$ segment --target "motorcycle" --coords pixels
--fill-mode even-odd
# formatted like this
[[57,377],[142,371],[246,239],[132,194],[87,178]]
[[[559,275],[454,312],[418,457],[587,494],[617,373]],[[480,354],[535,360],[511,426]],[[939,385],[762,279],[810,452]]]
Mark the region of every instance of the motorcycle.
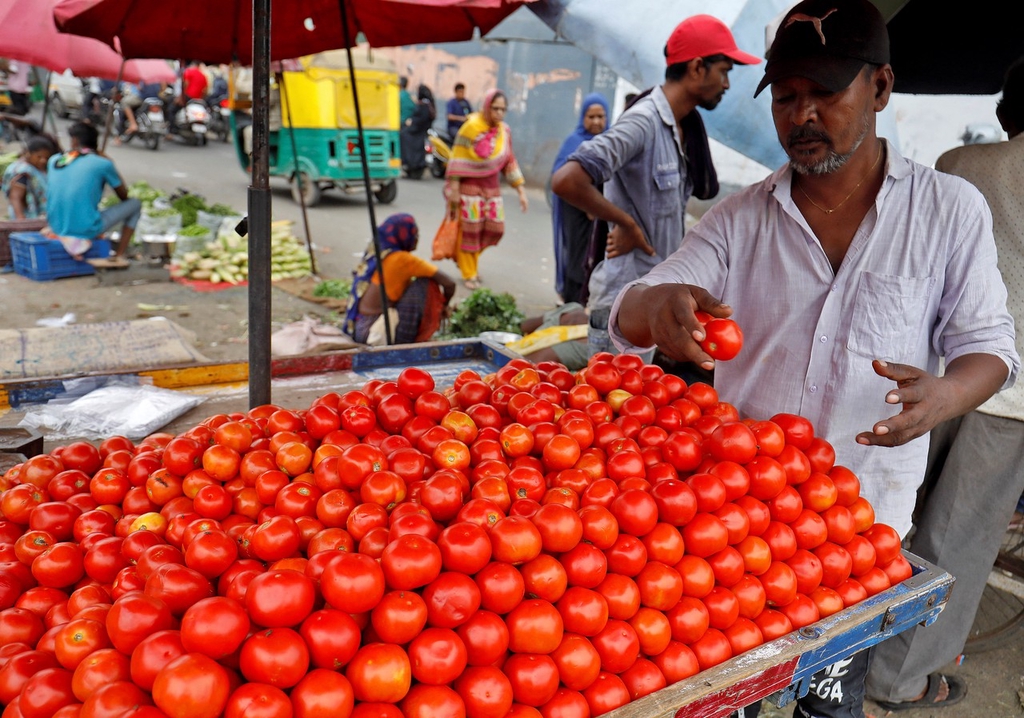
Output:
[[443,178],[445,175],[447,164],[451,154],[451,146],[452,140],[448,136],[441,133],[430,127],[427,133],[427,142],[426,146],[427,160],[432,176],[436,178]]
[[[139,107],[135,109],[135,117],[138,130],[130,134],[122,134],[123,141],[127,143],[136,138],[143,142],[145,146],[152,150],[157,150],[162,137],[167,134],[167,123],[165,119],[163,104],[159,98],[145,98]],[[118,126],[122,125],[124,120],[119,120]],[[119,115],[121,110],[117,109],[114,111]]]
[[177,109],[175,115],[175,127],[171,134],[192,145],[201,146],[206,144],[211,118],[211,114],[203,100],[191,99],[184,106]]
[[220,102],[214,101],[210,101],[210,112],[209,133],[215,136],[222,142],[228,142],[230,138],[230,122],[231,110]]

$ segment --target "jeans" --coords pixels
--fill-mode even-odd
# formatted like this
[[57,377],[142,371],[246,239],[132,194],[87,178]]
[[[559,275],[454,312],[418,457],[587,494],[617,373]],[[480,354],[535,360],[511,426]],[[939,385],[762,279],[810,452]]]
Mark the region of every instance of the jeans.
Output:
[[140,200],[133,198],[129,198],[101,211],[102,228],[102,233],[105,233],[117,225],[123,224],[125,228],[129,228],[134,229],[140,219],[142,206]]

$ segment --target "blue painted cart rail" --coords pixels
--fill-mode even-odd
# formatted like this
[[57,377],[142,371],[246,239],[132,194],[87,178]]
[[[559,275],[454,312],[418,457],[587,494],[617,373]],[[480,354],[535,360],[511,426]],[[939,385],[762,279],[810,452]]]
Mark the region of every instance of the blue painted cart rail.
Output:
[[724,718],[737,709],[764,698],[780,706],[807,694],[812,676],[822,669],[919,624],[929,625],[937,618],[950,594],[954,581],[950,574],[912,554],[903,552],[914,569],[913,577],[850,608],[745,653],[721,664],[606,714],[608,718]]

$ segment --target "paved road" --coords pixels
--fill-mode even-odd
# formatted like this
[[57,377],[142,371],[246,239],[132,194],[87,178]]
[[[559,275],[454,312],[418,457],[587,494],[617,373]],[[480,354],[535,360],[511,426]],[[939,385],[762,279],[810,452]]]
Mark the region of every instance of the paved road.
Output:
[[[507,231],[502,244],[483,253],[480,268],[487,287],[493,290],[513,293],[522,311],[532,313],[552,307],[557,299],[553,289],[553,268],[550,213],[542,190],[530,190],[530,211],[524,215],[519,212],[515,193],[506,187]],[[212,202],[222,202],[243,211],[246,206],[248,178],[239,166],[233,146],[213,141],[205,147],[193,147],[165,141],[155,153],[135,143],[107,149],[128,183],[143,179],[155,187],[168,191],[181,187],[200,194]],[[370,232],[366,200],[364,194],[345,194],[336,189],[324,192],[320,205],[308,211],[320,276],[331,278],[347,278],[366,245]],[[400,179],[397,199],[391,205],[375,205],[378,224],[393,212],[409,212],[418,219],[421,234],[420,255],[429,258],[431,240],[443,214],[442,181],[428,176],[420,180]],[[272,178],[273,218],[295,220],[298,235],[302,234],[301,209],[292,199],[285,179]],[[453,262],[442,262],[442,269],[457,277],[457,270]]]

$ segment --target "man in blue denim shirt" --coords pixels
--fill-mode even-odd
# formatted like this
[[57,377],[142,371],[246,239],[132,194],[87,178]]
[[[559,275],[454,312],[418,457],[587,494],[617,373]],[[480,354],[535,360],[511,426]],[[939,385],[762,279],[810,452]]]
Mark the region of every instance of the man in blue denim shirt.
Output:
[[[739,50],[727,25],[709,15],[696,15],[681,22],[672,33],[665,47],[666,62],[665,83],[637,101],[609,130],[583,144],[552,177],[552,189],[560,198],[610,224],[605,259],[594,268],[589,286],[590,327],[588,333],[589,352],[616,351],[608,338],[607,320],[614,299],[624,286],[644,275],[678,248],[684,233],[685,207],[695,185],[683,146],[691,146],[682,132],[703,135],[703,125],[695,108],[715,109],[729,87],[728,74],[734,64],[759,64],[759,58]],[[604,183],[604,196],[594,185]]]

